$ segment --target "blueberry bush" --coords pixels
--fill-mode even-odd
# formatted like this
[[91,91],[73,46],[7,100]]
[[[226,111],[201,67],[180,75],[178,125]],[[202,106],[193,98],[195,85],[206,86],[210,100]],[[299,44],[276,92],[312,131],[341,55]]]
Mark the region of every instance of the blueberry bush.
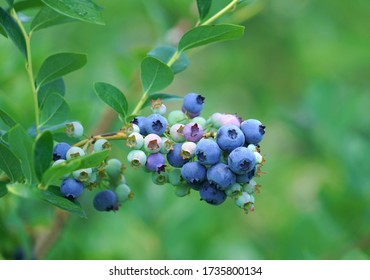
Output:
[[[10,40],[19,51],[19,55],[23,57],[29,81],[29,92],[32,96],[33,115],[28,117],[33,119],[31,126],[26,127],[5,110],[1,109],[0,116],[2,121],[0,145],[1,197],[14,195],[26,199],[42,200],[60,209],[87,217],[79,198],[86,192],[94,192],[91,204],[98,211],[118,211],[123,204],[133,199],[136,187],[127,180],[125,174],[141,168],[151,177],[154,184],[161,185],[165,184],[172,185],[175,196],[182,197],[192,194],[197,195],[200,200],[212,205],[220,205],[228,197],[247,213],[254,210],[255,193],[259,192],[259,186],[253,178],[260,176],[264,161],[259,144],[265,135],[265,125],[243,112],[223,113],[215,112],[209,116],[202,115],[202,110],[207,105],[206,94],[190,92],[182,96],[163,92],[173,81],[176,75],[186,69],[190,61],[187,51],[214,43],[242,38],[244,31],[244,26],[224,22],[223,17],[247,6],[247,1],[233,0],[211,11],[212,1],[206,0],[195,1],[198,12],[198,18],[194,25],[182,33],[176,44],[156,46],[144,55],[140,64],[140,88],[136,93],[140,97],[135,104],[130,104],[125,94],[115,85],[102,81],[94,82],[93,87],[97,97],[114,111],[121,124],[118,131],[87,135],[80,120],[71,119],[70,107],[66,100],[67,86],[64,76],[85,66],[88,57],[78,52],[53,52],[39,65],[34,64],[32,35],[40,30],[75,21],[81,21],[104,26],[103,8],[90,0],[78,1],[66,1],[45,0],[16,2],[9,1],[0,8],[2,40]],[[111,153],[115,148],[112,142],[117,142],[130,148],[125,157],[115,158]],[[167,107],[170,102],[177,102],[179,107],[168,112]],[[143,113],[146,108],[150,108],[150,114]],[[28,14],[30,8],[34,13]]]

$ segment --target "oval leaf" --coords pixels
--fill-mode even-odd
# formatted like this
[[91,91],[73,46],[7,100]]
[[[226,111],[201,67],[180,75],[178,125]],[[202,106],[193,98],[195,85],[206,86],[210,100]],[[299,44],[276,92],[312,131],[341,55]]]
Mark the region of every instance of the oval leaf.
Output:
[[157,59],[153,57],[148,56],[142,61],[141,66],[141,80],[144,90],[144,94],[146,94],[158,91],[168,86],[173,81],[174,75],[172,70],[164,63]]
[[70,110],[68,105],[62,96],[56,93],[50,93],[44,101],[40,108],[40,126],[52,125],[59,124],[67,120],[68,119]]
[[36,79],[36,83],[38,88],[45,84],[63,76],[80,68],[84,66],[87,62],[87,58],[85,54],[71,53],[60,53],[48,57],[41,66]]
[[197,9],[198,7],[199,16],[200,20],[204,19],[208,14],[210,10],[212,2],[212,0],[197,0]]
[[47,6],[43,6],[40,10],[36,15],[31,24],[31,30],[34,31],[49,27],[56,25],[62,24],[75,21],[75,19],[68,17],[65,16],[59,13]]
[[161,99],[161,101],[182,100],[183,98],[183,97],[171,94],[161,93],[156,93],[152,94],[147,98],[145,102],[141,108],[142,109],[151,105],[153,99],[154,100]]
[[128,104],[124,94],[117,88],[114,86],[110,84],[102,82],[98,82],[94,84],[94,86],[95,90],[99,98],[109,106],[120,115],[124,118],[126,116],[128,108]]
[[102,8],[96,4],[92,1],[88,0],[78,0],[80,1],[72,0],[42,0],[45,4],[59,13],[66,16],[83,21],[96,24],[103,25],[105,24],[101,14]]
[[70,212],[79,214],[81,217],[85,217],[86,219],[86,215],[80,204],[76,201],[72,201],[66,198],[62,195],[60,191],[60,187],[56,186],[51,186],[46,190],[38,190],[37,194],[39,198],[53,205],[62,209]]
[[[148,57],[149,56],[153,57],[161,61],[166,64],[167,64],[177,50],[178,49],[172,46],[159,46],[148,53]],[[183,53],[181,53],[180,56],[171,67],[175,75],[176,74],[185,70],[189,64],[189,60],[187,56]]]
[[16,22],[4,9],[0,7],[0,25],[4,30],[7,35],[13,42],[21,52],[27,60],[27,53],[26,42],[22,32],[19,26]]
[[99,165],[108,155],[109,151],[107,149],[102,151],[93,153],[82,157],[70,159],[63,162],[59,164],[53,166],[47,169],[44,173],[41,181],[44,187],[47,187],[65,175],[79,169],[86,168],[95,167]]
[[50,167],[50,164],[52,160],[53,150],[53,139],[52,135],[50,131],[44,131],[38,138],[35,143],[34,148],[34,161],[35,171],[37,178],[41,181],[43,173]]
[[63,78],[59,78],[42,86],[38,89],[38,102],[40,107],[42,103],[43,103],[48,95],[52,93],[56,93],[62,95],[60,96],[64,96],[65,94],[65,85],[64,80]]
[[22,1],[14,3],[14,9],[19,12],[25,10],[39,7],[44,5],[41,0],[24,0],[26,1]]
[[0,180],[0,198],[6,195],[8,192],[6,185],[6,184],[5,182],[1,182]]
[[21,170],[21,164],[19,160],[15,155],[4,143],[0,141],[0,169],[3,170],[12,182],[17,181],[19,181],[23,176],[23,174]]
[[15,183],[11,184],[8,184],[7,187],[8,192],[20,197],[29,199],[32,198],[34,199],[37,198],[36,188],[34,185],[19,183]]
[[209,25],[199,26],[192,29],[185,33],[182,37],[179,42],[178,48],[180,52],[193,48],[216,42],[228,40],[233,40],[242,37],[244,31],[244,27],[239,25],[227,24],[221,24],[217,25]]
[[6,113],[6,112],[1,109],[0,110],[0,118],[3,122],[8,128],[11,128],[16,125],[16,123],[11,116]]
[[10,148],[15,155],[20,159],[21,163],[21,168],[25,177],[29,183],[35,182],[34,181],[35,176],[34,172],[32,146],[33,148],[33,141],[23,128],[18,124],[8,131],[8,139]]

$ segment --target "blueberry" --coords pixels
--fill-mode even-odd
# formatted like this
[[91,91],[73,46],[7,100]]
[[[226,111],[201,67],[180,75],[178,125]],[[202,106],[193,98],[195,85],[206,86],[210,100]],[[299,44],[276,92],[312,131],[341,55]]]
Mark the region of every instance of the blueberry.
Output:
[[265,133],[265,127],[259,120],[253,119],[249,119],[244,121],[241,123],[241,129],[244,134],[246,143],[251,144],[257,145],[262,139]]
[[185,164],[184,164],[182,168],[181,169],[181,174],[184,179],[190,184],[192,185],[196,185],[203,182],[206,178],[207,169],[201,164],[198,162],[189,162]]
[[127,160],[130,162],[131,166],[135,168],[139,168],[143,166],[146,162],[147,158],[146,154],[143,151],[139,150],[133,150],[129,152],[127,156]]
[[226,195],[224,191],[222,190],[217,189],[213,184],[209,182],[205,182],[199,191],[202,200],[203,200],[212,205],[218,205],[224,202],[225,201],[227,196]]
[[227,152],[229,153],[236,148],[243,146],[245,140],[243,132],[236,126],[234,125],[225,125],[218,129],[216,139],[217,143],[222,150]]
[[254,201],[254,197],[246,192],[242,192],[239,196],[237,196],[235,200],[235,204],[239,207],[243,209],[247,212],[249,211],[247,210],[252,210],[251,207],[253,207]]
[[185,136],[184,138],[183,132],[185,125],[178,123],[176,123],[170,127],[170,135],[173,141],[178,142],[184,142],[185,140]]
[[171,111],[168,115],[168,121],[170,125],[173,125],[177,123],[181,123],[185,121],[186,120],[186,116],[185,115],[182,111],[178,110],[173,110],[175,111]]
[[107,165],[105,166],[105,170],[110,180],[113,184],[117,183],[123,170],[123,167],[121,161],[117,159],[113,158],[107,161]]
[[221,190],[224,190],[232,185],[236,182],[236,178],[235,174],[231,171],[227,165],[223,163],[217,163],[209,168],[207,172],[207,177],[208,181],[212,182],[218,188]]
[[118,201],[122,203],[132,198],[133,198],[133,193],[128,185],[124,183],[121,183],[123,184],[119,184],[116,188],[115,191]]
[[239,175],[246,174],[254,168],[256,162],[256,158],[253,152],[249,149],[244,147],[238,147],[229,154],[228,160],[228,164],[231,170],[235,173]]
[[105,190],[98,192],[95,196],[93,200],[93,205],[96,210],[101,211],[107,211],[118,210],[119,206],[117,195],[111,190]]
[[53,153],[53,161],[56,161],[60,159],[64,159],[65,161],[67,152],[71,147],[68,143],[62,142],[60,142],[54,146]]
[[220,124],[221,126],[230,125],[234,125],[238,127],[239,128],[241,124],[241,119],[239,119],[236,115],[226,114],[222,114],[220,118]]
[[144,125],[145,129],[148,134],[153,133],[159,135],[163,134],[166,130],[167,125],[167,121],[164,117],[159,114],[150,114],[146,119]]
[[182,107],[184,112],[185,111],[194,114],[198,114],[202,111],[204,104],[204,100],[206,99],[202,96],[196,93],[188,93],[184,98]]
[[66,155],[66,159],[70,159],[84,156],[85,154],[84,150],[79,147],[72,147],[67,151]]
[[162,145],[160,151],[161,153],[166,154],[171,150],[172,150],[174,143],[172,140],[166,137],[162,137],[161,139],[162,141]]
[[145,125],[146,117],[142,116],[138,116],[136,117],[130,122],[138,126],[140,130],[140,134],[145,135],[147,134],[145,127]]
[[94,144],[94,151],[98,152],[104,150],[110,150],[111,148],[111,144],[105,139],[98,139]]
[[247,183],[250,182],[255,175],[257,170],[257,168],[255,165],[254,168],[250,171],[245,174],[238,175],[237,173],[236,178],[236,182],[240,183],[241,184]]
[[201,125],[200,125],[196,123],[192,122],[187,124],[186,124],[183,130],[183,133],[184,137],[187,141],[196,142],[197,142],[203,137],[204,131]]
[[84,169],[80,169],[72,172],[73,177],[77,180],[81,182],[85,182],[88,181],[91,176],[92,172],[92,168],[86,168]]
[[83,190],[83,184],[80,182],[76,180],[71,178],[67,178],[62,181],[60,188],[61,193],[67,198],[72,200],[77,198],[82,194]]
[[174,186],[178,186],[183,185],[184,179],[181,174],[181,169],[177,168],[174,168],[169,174],[168,180],[170,184]]
[[152,180],[154,184],[158,185],[162,185],[168,182],[168,173],[166,172],[162,172],[156,173],[158,172],[153,172],[152,175]]
[[197,146],[196,143],[192,142],[185,142],[182,144],[181,151],[181,156],[184,158],[189,158],[189,159],[193,157],[195,153],[196,147]]
[[162,144],[162,140],[161,137],[156,134],[151,133],[144,137],[144,150],[150,153],[156,153],[160,151],[161,149]]
[[129,147],[135,149],[139,149],[143,146],[144,142],[144,140],[143,136],[139,133],[137,132],[133,132],[127,137],[126,144]]
[[183,197],[189,195],[191,189],[187,186],[181,185],[177,185],[179,186],[175,186],[175,195],[179,197]]
[[167,110],[166,106],[162,102],[159,97],[157,100],[152,100],[151,106],[150,108],[153,113],[163,115],[165,114]]
[[181,155],[181,151],[182,143],[177,143],[173,145],[173,149],[167,154],[167,160],[170,165],[174,167],[181,167],[190,160],[188,159],[184,159]]
[[78,138],[82,137],[83,135],[84,130],[83,127],[80,122],[71,122],[66,124],[66,132],[69,136],[73,137]]
[[201,139],[197,144],[196,151],[195,153],[197,158],[200,163],[207,165],[211,165],[215,164],[220,161],[221,151],[218,145],[214,140],[208,139]]
[[146,163],[145,165],[147,170],[151,171],[156,172],[164,171],[165,165],[165,157],[160,153],[152,153],[154,154],[150,154],[147,158]]

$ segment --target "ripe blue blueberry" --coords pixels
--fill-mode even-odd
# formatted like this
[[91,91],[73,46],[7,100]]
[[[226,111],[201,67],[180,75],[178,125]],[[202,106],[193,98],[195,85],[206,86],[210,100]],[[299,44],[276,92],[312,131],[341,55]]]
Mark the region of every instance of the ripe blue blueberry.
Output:
[[62,142],[60,142],[54,146],[53,153],[53,161],[56,161],[60,159],[64,159],[65,161],[67,152],[71,147],[68,143]]
[[67,178],[62,181],[60,188],[61,193],[67,198],[72,200],[78,198],[83,192],[83,184],[80,182],[76,180],[71,178]]
[[236,177],[235,175],[229,168],[226,164],[220,162],[210,167],[207,171],[207,179],[216,186],[219,190],[224,190],[232,185],[236,182]]
[[154,154],[150,154],[147,158],[146,163],[145,165],[147,170],[155,172],[160,172],[165,170],[165,157],[160,153],[152,153]]
[[211,165],[215,164],[220,161],[221,151],[218,145],[214,140],[210,139],[201,139],[197,144],[196,151],[195,153],[197,158],[200,163],[207,165]]
[[245,140],[243,132],[236,126],[234,125],[225,125],[218,129],[216,139],[217,143],[222,150],[228,152],[228,153],[232,151],[236,148],[243,146]]
[[202,111],[204,104],[204,100],[206,99],[202,96],[196,93],[188,93],[184,98],[182,107],[183,109],[183,111],[188,112],[194,114],[198,114]]
[[222,190],[217,189],[213,184],[207,181],[203,184],[203,185],[199,191],[201,198],[201,200],[203,200],[212,205],[218,205],[224,202],[225,201],[227,196],[226,195],[224,191]]
[[111,190],[102,190],[96,194],[93,200],[93,205],[96,210],[101,211],[113,211],[118,210],[119,206],[118,200],[116,194]]
[[249,149],[244,147],[238,147],[229,154],[228,160],[228,164],[231,170],[235,173],[239,175],[246,174],[254,168],[256,162],[256,158],[253,152]]
[[181,169],[181,175],[190,185],[202,183],[206,178],[207,171],[205,167],[201,163],[197,162],[189,162],[185,164],[184,164],[182,168]]
[[196,123],[192,122],[187,124],[186,124],[183,130],[183,134],[186,140],[189,141],[193,142],[197,142],[203,137],[204,131],[201,125],[200,125]]
[[167,160],[170,165],[174,167],[181,167],[190,160],[188,159],[184,159],[181,155],[181,151],[182,143],[177,143],[173,145],[173,149],[167,153]]
[[145,127],[145,125],[146,117],[142,116],[138,116],[136,117],[130,122],[138,126],[140,130],[140,134],[145,135],[147,134]]
[[253,119],[249,119],[244,121],[241,123],[241,129],[244,134],[246,143],[251,144],[257,145],[262,139],[265,133],[265,127],[259,120]]
[[240,183],[241,184],[247,183],[250,182],[255,175],[257,170],[257,168],[255,165],[254,168],[250,171],[245,174],[239,175],[237,173],[236,178],[236,182]]
[[167,125],[167,121],[164,117],[159,114],[150,114],[146,119],[144,125],[145,129],[148,134],[153,133],[159,135],[163,134],[166,130]]

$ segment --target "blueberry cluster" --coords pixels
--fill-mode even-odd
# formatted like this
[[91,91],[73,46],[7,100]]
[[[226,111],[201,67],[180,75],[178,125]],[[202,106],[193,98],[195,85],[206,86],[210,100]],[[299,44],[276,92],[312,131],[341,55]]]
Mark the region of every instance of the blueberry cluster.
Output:
[[153,183],[160,185],[168,183],[175,187],[175,194],[180,197],[188,195],[191,190],[199,192],[201,200],[213,205],[218,205],[222,203],[229,197],[233,199],[236,205],[248,212],[254,210],[255,199],[253,195],[260,188],[252,178],[259,175],[264,160],[260,153],[260,148],[259,144],[265,133],[265,126],[259,121],[255,119],[242,120],[238,115],[216,113],[207,119],[200,116],[204,105],[205,97],[195,93],[189,93],[184,98],[181,110],[171,111],[165,118],[166,106],[159,100],[152,101],[152,114],[148,116],[138,116],[133,119],[133,131],[127,138],[126,145],[132,148],[127,157],[132,167],[141,168],[152,173]]
[[[133,193],[130,188],[126,183],[125,177],[123,173],[125,168],[121,161],[115,158],[111,158],[104,161],[98,166],[94,168],[86,168],[73,171],[71,174],[66,174],[62,180],[60,187],[61,194],[67,198],[74,201],[81,196],[85,189],[91,190],[99,186],[102,190],[97,193],[94,198],[93,203],[94,208],[99,211],[114,211],[119,209],[120,204],[133,198]],[[79,147],[69,145],[68,143],[60,142],[54,146],[53,153],[53,165],[62,164],[67,160],[84,156],[85,150]],[[83,126],[78,122],[72,122],[66,126],[66,131],[70,136],[80,138],[83,133]],[[93,144],[91,152],[97,152],[111,148],[111,144],[105,139],[98,139]]]

